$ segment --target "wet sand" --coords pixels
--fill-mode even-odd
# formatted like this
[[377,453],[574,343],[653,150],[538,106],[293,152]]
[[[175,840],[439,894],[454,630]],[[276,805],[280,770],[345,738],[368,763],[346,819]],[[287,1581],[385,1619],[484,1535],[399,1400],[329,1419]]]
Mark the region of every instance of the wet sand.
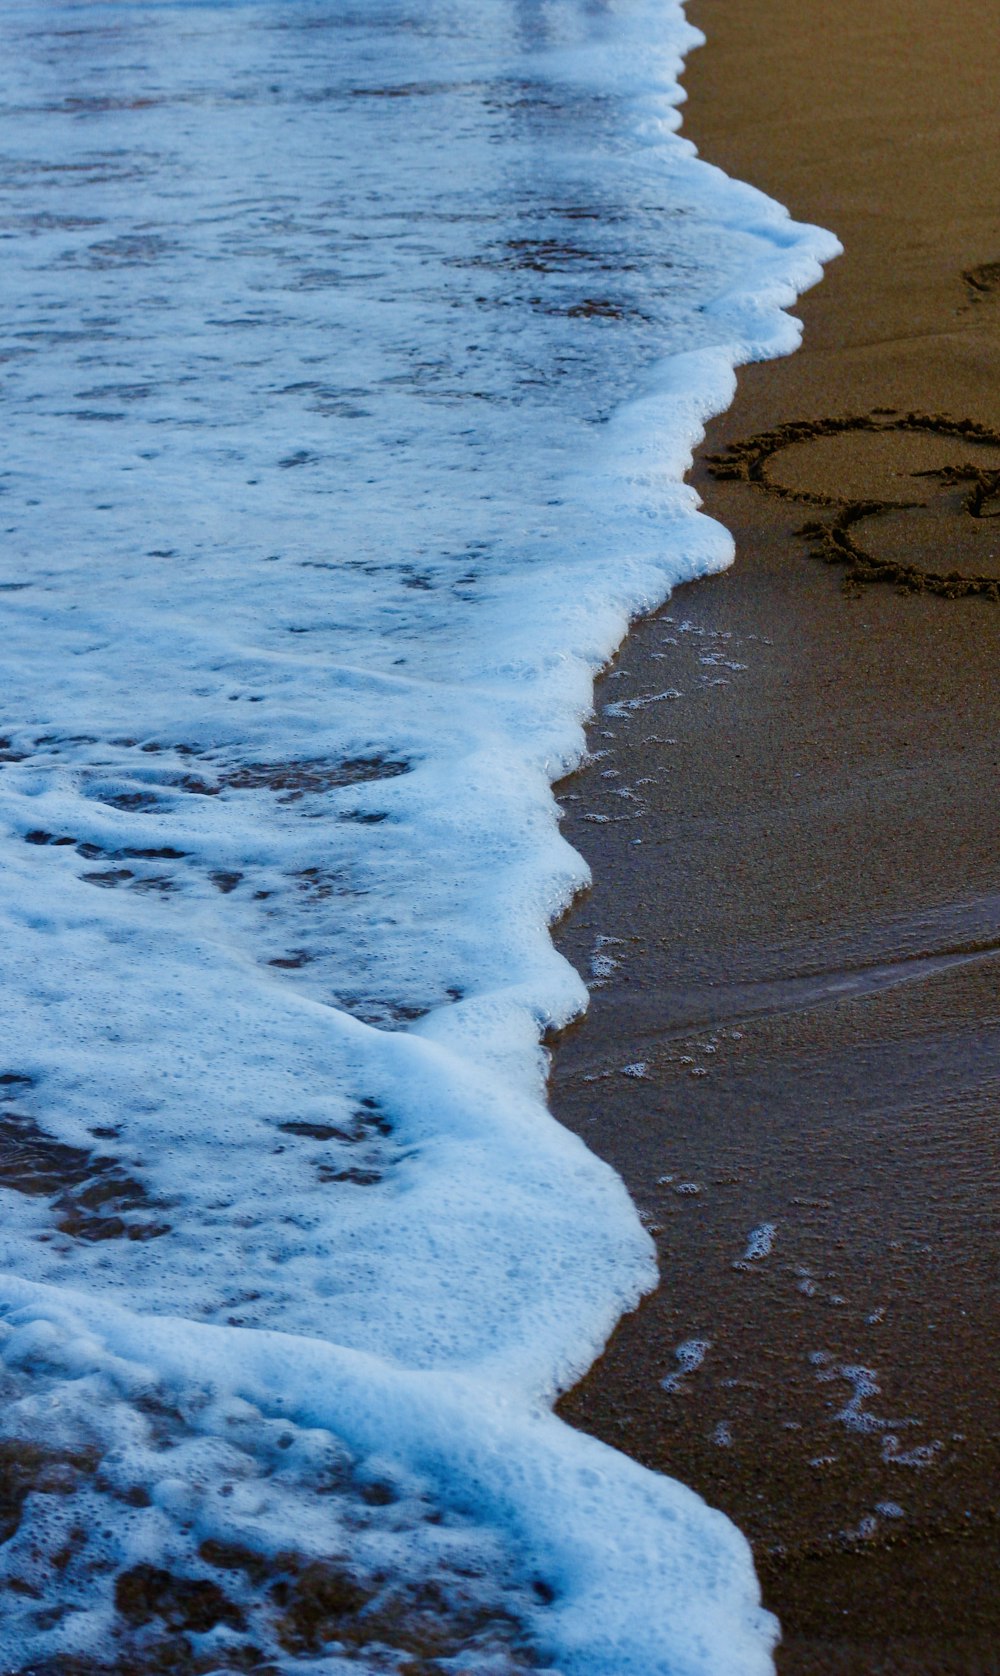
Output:
[[600,687],[590,766],[560,787],[568,837],[591,860],[596,885],[559,931],[560,946],[594,981],[591,1013],[557,1048],[552,1090],[556,1114],[620,1170],[659,1246],[662,1287],[620,1327],[592,1374],[561,1403],[565,1417],[692,1485],[741,1524],[753,1543],[766,1601],[783,1619],[783,1676],[977,1676],[999,1670],[996,1207],[1000,1091],[1000,847],[996,812],[1000,743],[1000,407],[1000,153],[995,130],[1000,91],[992,4],[845,0],[834,11],[777,0],[697,0],[690,12],[710,41],[689,63],[685,129],[706,157],[840,235],[846,252],[801,304],[805,347],[789,360],[744,369],[735,406],[712,427],[693,474],[707,509],[736,535],[738,561],[727,575],[688,587],[632,634]]

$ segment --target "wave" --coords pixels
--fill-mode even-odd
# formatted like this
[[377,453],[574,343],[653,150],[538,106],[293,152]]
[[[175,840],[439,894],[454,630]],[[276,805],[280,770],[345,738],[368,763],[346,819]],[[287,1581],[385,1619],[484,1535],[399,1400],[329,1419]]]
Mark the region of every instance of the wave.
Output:
[[676,4],[453,0],[280,0],[55,4],[18,0],[0,86],[9,145],[0,172],[8,257],[5,645],[0,904],[8,1038],[0,1082],[2,1381],[0,1536],[5,1652],[18,1672],[439,1670],[676,1673],[766,1671],[774,1638],[742,1536],[690,1492],[561,1425],[548,1410],[655,1279],[654,1251],[619,1180],[546,1112],[544,1036],[585,1007],[583,980],[554,952],[547,928],[586,882],[586,867],[561,837],[550,785],[581,759],[593,680],[635,616],[731,558],[731,542],[682,480],[706,419],[731,401],[737,363],[791,351],[800,328],[784,311],[838,245],[702,161],[677,131],[682,55],[700,40]]

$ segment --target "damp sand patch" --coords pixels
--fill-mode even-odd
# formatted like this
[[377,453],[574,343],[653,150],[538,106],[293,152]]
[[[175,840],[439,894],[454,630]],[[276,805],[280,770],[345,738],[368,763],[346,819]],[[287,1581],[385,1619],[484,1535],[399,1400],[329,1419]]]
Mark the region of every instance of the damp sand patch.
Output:
[[31,1079],[7,1072],[1,1094],[5,1108],[0,1115],[0,1185],[27,1197],[48,1199],[57,1231],[74,1239],[95,1242],[122,1239],[145,1241],[170,1233],[170,1224],[148,1213],[156,1208],[147,1188],[114,1157],[83,1147],[69,1144],[46,1132],[30,1115],[10,1109],[6,1100],[30,1087]]

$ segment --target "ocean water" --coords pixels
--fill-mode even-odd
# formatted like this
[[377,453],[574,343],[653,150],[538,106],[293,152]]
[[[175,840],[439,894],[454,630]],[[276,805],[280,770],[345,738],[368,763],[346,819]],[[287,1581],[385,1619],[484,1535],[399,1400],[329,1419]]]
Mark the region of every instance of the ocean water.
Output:
[[543,1036],[585,1007],[585,984],[552,949],[547,927],[586,882],[586,867],[560,836],[551,783],[581,758],[593,679],[629,624],[683,580],[727,565],[732,545],[681,480],[706,418],[731,400],[735,364],[793,350],[799,328],[783,311],[837,243],[698,159],[679,129],[677,73],[698,36],[668,0],[7,0],[0,23],[3,459],[0,951],[4,999],[0,1097],[0,1668],[24,1676],[149,1672],[559,1672],[563,1676],[745,1676],[769,1670],[774,1635],[741,1533],[692,1493],[561,1425],[550,1408],[656,1277],[652,1246],[619,1180],[546,1112]]

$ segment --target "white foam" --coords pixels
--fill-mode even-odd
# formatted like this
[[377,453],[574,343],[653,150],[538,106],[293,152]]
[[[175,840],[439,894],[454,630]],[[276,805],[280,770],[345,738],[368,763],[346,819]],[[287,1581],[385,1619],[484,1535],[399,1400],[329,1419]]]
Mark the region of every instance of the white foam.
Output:
[[[850,1431],[867,1435],[876,1434],[883,1436],[883,1459],[902,1459],[898,1454],[898,1438],[892,1434],[899,1430],[921,1424],[915,1417],[893,1418],[878,1415],[866,1406],[868,1399],[882,1395],[875,1370],[859,1364],[836,1364],[827,1352],[812,1352],[809,1359],[817,1370],[816,1376],[823,1384],[841,1379],[851,1386],[851,1396],[844,1406],[832,1417]],[[934,1444],[931,1453],[941,1445]]]
[[733,1267],[740,1270],[745,1270],[752,1264],[763,1260],[772,1254],[777,1233],[777,1224],[765,1221],[751,1230],[747,1236],[746,1247],[741,1259],[734,1262]]
[[[698,38],[675,5],[629,0],[608,12],[565,0],[539,14],[507,0],[430,0],[415,19],[397,0],[357,13],[342,1],[15,0],[0,77],[9,135],[1,172],[8,320],[0,913],[12,1110],[5,1134],[34,1187],[4,1173],[1,1249],[17,1427],[43,1426],[54,1402],[107,1454],[106,1400],[143,1454],[142,1390],[172,1404],[174,1465],[141,1519],[89,1480],[78,1494],[115,1527],[112,1562],[198,1569],[184,1510],[243,1473],[249,1544],[334,1544],[337,1498],[312,1506],[308,1439],[294,1443],[301,1479],[275,1485],[265,1423],[282,1414],[367,1461],[378,1456],[468,1523],[462,1542],[507,1555],[510,1609],[560,1671],[764,1671],[773,1635],[739,1534],[686,1491],[561,1426],[544,1411],[655,1279],[653,1248],[619,1180],[545,1112],[543,1032],[584,1008],[587,988],[552,948],[547,926],[586,882],[586,867],[560,836],[550,783],[580,759],[594,676],[635,616],[684,579],[728,564],[732,544],[681,480],[707,417],[731,400],[735,363],[792,349],[800,329],[783,311],[837,245],[698,160],[676,132],[680,57]],[[22,1663],[100,1648],[122,1633],[84,1555],[65,1570],[66,1615],[46,1625],[24,1595],[11,1606],[4,1653]],[[52,1560],[62,1527],[41,1495],[26,1503],[24,1542]],[[401,1575],[432,1566],[435,1538],[411,1534],[393,1552]],[[259,1411],[233,1457],[219,1402]],[[528,1571],[555,1596],[533,1607]]]
[[678,1364],[677,1370],[665,1376],[660,1382],[662,1388],[667,1391],[673,1393],[683,1390],[685,1377],[697,1371],[701,1366],[711,1346],[711,1341],[704,1339],[690,1339],[683,1342],[676,1347],[673,1353]]

